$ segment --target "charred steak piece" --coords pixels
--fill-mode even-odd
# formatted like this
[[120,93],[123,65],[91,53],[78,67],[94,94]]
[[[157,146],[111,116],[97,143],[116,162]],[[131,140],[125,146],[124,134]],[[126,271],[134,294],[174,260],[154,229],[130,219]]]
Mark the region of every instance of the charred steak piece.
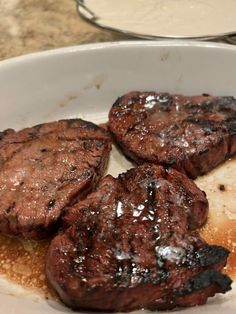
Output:
[[213,296],[217,293],[224,293],[230,289],[231,281],[227,276],[222,274],[220,270],[224,267],[229,252],[225,248],[217,246],[209,246],[199,235],[195,229],[203,225],[206,219],[208,210],[208,203],[204,193],[187,177],[173,169],[169,169],[155,165],[144,164],[121,175],[116,179],[109,175],[102,179],[96,191],[70,209],[64,218],[66,228],[53,239],[49,248],[46,265],[47,278],[60,297],[63,302],[73,309],[85,309],[105,311],[129,311],[142,308],[154,310],[159,309],[170,309],[180,306],[192,306],[206,303],[208,297]]
[[104,130],[93,124],[79,119],[71,119],[39,125],[16,132],[10,129],[0,133],[0,231],[9,234],[22,236],[33,239],[46,237],[55,226],[65,206],[83,197],[91,190],[103,173],[106,165],[111,147],[109,136]]
[[149,162],[170,166],[182,172],[186,173],[189,177],[194,178],[211,170],[227,158],[233,155],[236,151],[236,100],[232,97],[226,97],[198,96],[188,97],[180,95],[171,95],[166,93],[144,92],[131,92],[118,99],[111,109],[109,116],[109,127],[125,154],[138,163]]

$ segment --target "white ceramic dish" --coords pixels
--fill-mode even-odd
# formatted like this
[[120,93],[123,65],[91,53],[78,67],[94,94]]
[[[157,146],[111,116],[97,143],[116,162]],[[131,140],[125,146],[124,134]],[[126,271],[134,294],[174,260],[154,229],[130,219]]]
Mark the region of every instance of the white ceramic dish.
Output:
[[[38,123],[63,118],[80,117],[97,122],[102,122],[106,121],[109,108],[118,96],[131,90],[153,90],[189,94],[200,94],[205,92],[217,95],[236,95],[235,79],[236,75],[236,47],[221,44],[184,42],[178,41],[164,42],[134,42],[112,43],[74,47],[39,53],[0,62],[0,106],[1,110],[0,121],[1,130],[11,127],[18,129]],[[0,314],[57,314],[71,311],[54,301],[47,301],[40,297],[25,291],[1,278],[0,283]],[[217,203],[220,211],[222,200],[212,192],[212,187],[218,179],[225,179],[233,188],[229,197],[224,200],[230,199],[229,209],[233,211],[236,202],[235,189],[236,164],[232,162],[229,166],[222,166],[205,178],[200,178],[199,185],[206,189],[210,200],[211,211]],[[236,286],[232,291],[225,295],[220,295],[210,300],[207,305],[186,310],[182,313],[196,314],[202,311],[206,314],[217,314],[223,311],[228,314],[234,314],[236,310]],[[124,170],[131,165],[121,156],[114,149],[108,171],[115,175]]]
[[116,31],[140,38],[150,38],[148,39],[162,38],[221,38],[236,32],[236,21],[235,17],[236,7],[236,0],[178,0],[121,0],[117,1],[105,0],[77,0],[79,13],[84,19],[93,24],[100,27]]

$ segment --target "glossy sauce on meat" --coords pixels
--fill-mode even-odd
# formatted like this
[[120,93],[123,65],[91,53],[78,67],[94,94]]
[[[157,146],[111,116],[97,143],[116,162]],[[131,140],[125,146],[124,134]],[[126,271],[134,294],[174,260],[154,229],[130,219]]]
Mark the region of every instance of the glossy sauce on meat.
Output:
[[207,95],[195,96],[172,95],[167,93],[143,92],[137,92],[133,91],[119,98],[113,105],[109,113],[109,128],[118,144],[126,155],[137,163],[150,162],[166,166],[170,166],[186,174],[193,179],[208,172],[213,169],[236,152],[236,99],[232,97],[215,97]]
[[199,235],[196,229],[202,227],[206,221],[208,210],[208,202],[204,194],[189,178],[173,169],[151,164],[144,164],[136,168],[131,169],[115,178],[109,175],[103,178],[100,182],[98,188],[83,201],[76,204],[69,209],[64,217],[64,224],[66,228],[53,239],[49,247],[46,263],[46,275],[51,285],[65,304],[74,309],[84,309],[114,311],[129,311],[142,308],[156,310],[205,304],[208,298],[218,293],[224,293],[231,289],[231,279],[220,272],[225,265],[229,252],[223,247],[215,245],[208,245]]

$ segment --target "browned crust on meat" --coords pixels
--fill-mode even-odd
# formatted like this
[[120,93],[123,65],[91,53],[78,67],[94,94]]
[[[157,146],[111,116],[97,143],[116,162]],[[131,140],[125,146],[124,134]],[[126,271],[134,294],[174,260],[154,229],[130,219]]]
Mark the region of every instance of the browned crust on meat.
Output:
[[131,92],[117,99],[109,114],[109,128],[112,133],[126,155],[138,163],[151,162],[173,167],[178,170],[187,174],[189,177],[194,178],[209,171],[231,156],[236,153],[236,100],[232,97],[194,96],[190,97],[179,95],[171,95],[167,93],[143,92]]
[[180,306],[191,306],[205,303],[207,298],[221,292],[223,293],[230,289],[231,280],[220,272],[224,266],[229,252],[222,247],[208,245],[199,235],[195,229],[203,225],[206,219],[208,208],[208,203],[205,196],[189,178],[173,169],[167,169],[161,166],[144,164],[121,175],[116,179],[108,175],[101,180],[96,192],[92,193],[84,200],[69,209],[64,219],[64,231],[54,238],[49,248],[46,265],[46,271],[49,282],[59,295],[63,302],[74,309],[86,309],[104,311],[129,311],[142,308],[154,310],[161,309],[170,309]]
[[53,231],[63,211],[64,207],[86,196],[94,187],[104,172],[106,167],[111,146],[109,135],[105,131],[94,124],[80,119],[72,119],[38,125],[31,128],[27,128],[17,132],[13,130],[7,130],[0,133],[0,231],[12,235],[21,235],[27,238],[43,238]]

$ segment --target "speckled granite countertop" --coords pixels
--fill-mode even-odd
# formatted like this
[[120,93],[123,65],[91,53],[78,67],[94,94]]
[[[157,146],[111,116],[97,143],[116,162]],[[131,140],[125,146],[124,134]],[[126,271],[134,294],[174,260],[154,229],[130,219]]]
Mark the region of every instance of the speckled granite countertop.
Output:
[[116,40],[121,40],[127,37],[98,29],[84,22],[76,13],[76,4],[74,0],[0,0],[0,60],[28,53],[43,50],[86,43]]

